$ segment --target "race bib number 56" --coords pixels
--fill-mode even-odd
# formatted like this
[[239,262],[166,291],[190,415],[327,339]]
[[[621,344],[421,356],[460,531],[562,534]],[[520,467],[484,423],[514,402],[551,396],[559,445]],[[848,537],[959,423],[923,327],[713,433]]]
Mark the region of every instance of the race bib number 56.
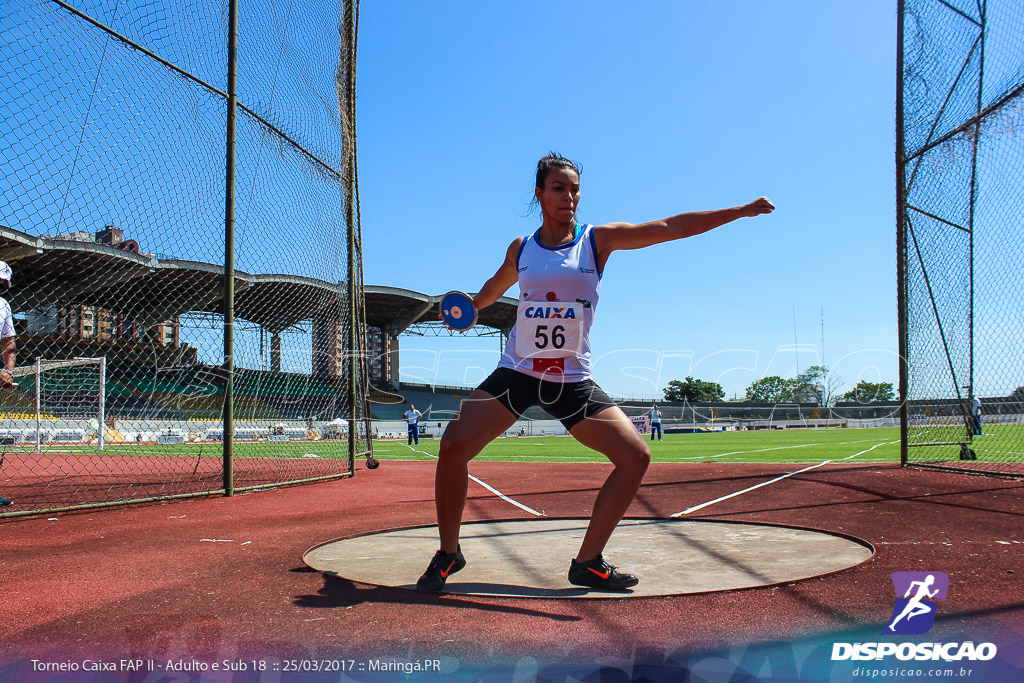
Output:
[[516,352],[523,357],[544,358],[562,358],[578,355],[582,349],[583,307],[580,303],[557,302],[523,302],[519,305],[516,326]]

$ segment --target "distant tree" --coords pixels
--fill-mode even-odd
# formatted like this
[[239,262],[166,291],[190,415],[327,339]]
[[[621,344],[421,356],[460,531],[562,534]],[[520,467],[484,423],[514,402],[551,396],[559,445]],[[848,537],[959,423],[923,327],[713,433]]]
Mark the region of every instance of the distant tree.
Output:
[[875,401],[885,401],[892,400],[895,396],[892,383],[873,383],[865,381],[861,381],[851,390],[843,395],[842,399],[846,401],[852,401],[862,403],[869,403]]
[[1012,399],[1018,401],[1024,401],[1024,386],[1020,386],[1015,389],[1008,397]]
[[772,403],[784,403],[792,400],[793,392],[795,385],[795,380],[787,379],[777,376],[768,376],[755,381],[746,389],[746,400],[751,402]]
[[839,392],[840,378],[832,374],[827,367],[820,365],[809,366],[804,372],[799,373],[794,383],[792,400],[797,402],[820,403],[824,405],[832,405],[835,401]]
[[721,402],[726,394],[720,384],[693,378],[688,376],[684,381],[671,380],[668,386],[663,390],[665,401],[710,402]]

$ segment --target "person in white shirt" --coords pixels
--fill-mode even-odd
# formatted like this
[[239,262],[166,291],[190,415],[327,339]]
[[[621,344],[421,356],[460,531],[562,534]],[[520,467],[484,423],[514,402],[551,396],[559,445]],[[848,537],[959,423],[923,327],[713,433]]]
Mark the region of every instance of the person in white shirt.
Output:
[[404,416],[408,423],[408,445],[418,444],[418,437],[419,431],[418,426],[418,422],[422,415],[420,411],[416,410],[414,405],[410,403],[409,406],[409,410],[404,413]]
[[[2,363],[0,370],[0,387],[14,387],[14,371],[16,359],[16,340],[11,307],[5,298],[0,297],[0,359]],[[5,292],[10,287],[12,274],[10,266],[5,261],[0,261],[0,291]],[[5,507],[11,505],[13,501],[6,498],[0,497],[0,507]]]
[[651,421],[651,441],[653,441],[655,436],[655,432],[657,432],[658,441],[662,441],[662,413],[656,403],[649,413]]

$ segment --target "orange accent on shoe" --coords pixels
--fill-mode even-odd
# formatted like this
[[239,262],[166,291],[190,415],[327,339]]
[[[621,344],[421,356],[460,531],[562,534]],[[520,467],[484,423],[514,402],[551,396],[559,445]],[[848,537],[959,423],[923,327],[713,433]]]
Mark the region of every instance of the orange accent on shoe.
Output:
[[441,576],[446,579],[455,563],[456,563],[456,560],[453,560],[452,562],[446,570],[441,571]]
[[603,573],[596,570],[588,567],[587,569],[595,574],[601,578],[607,580],[610,576],[610,572],[605,572]]

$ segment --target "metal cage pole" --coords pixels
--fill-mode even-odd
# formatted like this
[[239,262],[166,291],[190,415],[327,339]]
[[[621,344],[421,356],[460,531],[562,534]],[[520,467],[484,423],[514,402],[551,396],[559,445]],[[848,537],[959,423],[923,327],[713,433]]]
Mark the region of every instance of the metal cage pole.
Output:
[[896,215],[898,328],[900,421],[900,459],[903,466],[908,465],[908,404],[909,396],[908,349],[907,258],[907,243],[905,229],[906,200],[905,191],[905,157],[903,111],[903,74],[904,24],[905,4],[904,0],[898,0],[897,6],[896,77],[896,146],[895,152],[896,172]]
[[970,189],[969,228],[969,329],[968,344],[969,354],[968,377],[968,395],[969,409],[965,442],[972,443],[975,433],[973,401],[976,396],[975,377],[975,214],[978,191],[977,179],[978,153],[983,107],[983,92],[985,60],[985,48],[987,13],[987,2],[982,2],[978,4],[981,12],[979,68],[978,66],[977,111],[972,143],[972,159]]
[[99,413],[98,415],[99,421],[97,433],[97,442],[99,450],[104,450],[104,436],[106,419],[105,410],[105,404],[106,396],[105,392],[106,372],[106,356],[101,356],[99,364]]
[[348,460],[350,472],[354,472],[358,436],[360,425],[367,431],[365,437],[369,443],[368,424],[364,424],[359,412],[360,391],[357,373],[362,372],[362,355],[356,351],[361,348],[363,340],[359,338],[363,332],[359,324],[363,293],[358,286],[361,280],[356,261],[356,249],[359,244],[356,227],[357,219],[355,204],[357,200],[356,189],[355,119],[356,49],[356,23],[358,15],[358,0],[351,0],[345,4],[344,22],[346,29],[345,39],[347,55],[346,93],[347,97],[345,112],[347,119],[348,139],[344,142],[350,147],[347,151],[348,165],[344,170],[347,176],[345,213],[348,255],[347,271],[348,299],[348,346],[347,362],[348,384],[347,388],[349,407]]
[[41,365],[41,358],[36,356],[35,397],[35,416],[36,420],[35,439],[35,445],[37,453],[41,451],[41,398],[42,388]]
[[233,353],[234,331],[234,267],[235,199],[237,82],[238,0],[228,0],[228,79],[226,153],[225,231],[224,298],[224,354],[225,388],[223,416],[223,488],[227,496],[233,495],[233,384],[234,366]]

